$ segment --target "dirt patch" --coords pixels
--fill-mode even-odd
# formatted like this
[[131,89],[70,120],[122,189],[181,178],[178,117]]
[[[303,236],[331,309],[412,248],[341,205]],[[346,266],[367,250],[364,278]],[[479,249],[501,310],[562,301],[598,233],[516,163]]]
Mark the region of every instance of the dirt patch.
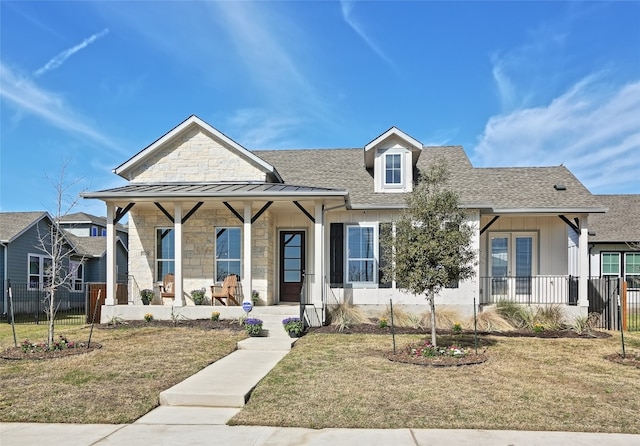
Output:
[[448,356],[440,356],[430,357],[412,356],[405,353],[401,353],[397,354],[388,354],[384,356],[391,361],[409,364],[434,367],[455,367],[460,366],[480,364],[488,360],[488,357],[484,354],[468,354],[463,357],[459,358]]

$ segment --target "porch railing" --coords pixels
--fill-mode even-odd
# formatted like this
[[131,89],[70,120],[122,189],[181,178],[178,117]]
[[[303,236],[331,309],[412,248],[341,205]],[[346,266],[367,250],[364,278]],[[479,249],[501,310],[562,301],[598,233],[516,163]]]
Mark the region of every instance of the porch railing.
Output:
[[577,305],[578,297],[578,278],[573,276],[504,276],[500,277],[479,277],[480,304],[492,304],[507,300],[515,303],[526,304],[551,305],[549,304]]

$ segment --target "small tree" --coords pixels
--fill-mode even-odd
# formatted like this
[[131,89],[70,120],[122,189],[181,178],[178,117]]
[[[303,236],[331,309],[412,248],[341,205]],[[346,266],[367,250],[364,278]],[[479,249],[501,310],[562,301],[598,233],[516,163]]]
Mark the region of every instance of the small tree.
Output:
[[47,296],[45,310],[48,320],[48,347],[52,348],[54,340],[54,323],[59,304],[56,299],[56,293],[59,288],[64,287],[70,288],[70,282],[73,272],[69,267],[69,259],[71,255],[71,247],[63,229],[59,225],[61,218],[67,215],[80,199],[78,194],[72,195],[71,190],[81,180],[78,179],[70,183],[65,182],[66,170],[70,161],[66,158],[62,163],[58,179],[47,178],[55,189],[55,208],[52,213],[53,221],[46,234],[38,233],[38,239],[39,249],[49,256],[51,260],[47,268],[44,272],[46,277],[44,287]]
[[431,310],[431,339],[433,346],[437,345],[436,334],[435,297],[441,289],[455,281],[473,278],[476,253],[471,244],[473,229],[468,223],[466,213],[458,207],[459,201],[457,194],[446,188],[448,171],[443,161],[438,161],[429,169],[420,173],[419,181],[407,198],[407,208],[395,223],[395,235],[391,236],[383,234],[382,239],[384,272],[391,277],[395,277],[399,287],[415,294],[425,294]]

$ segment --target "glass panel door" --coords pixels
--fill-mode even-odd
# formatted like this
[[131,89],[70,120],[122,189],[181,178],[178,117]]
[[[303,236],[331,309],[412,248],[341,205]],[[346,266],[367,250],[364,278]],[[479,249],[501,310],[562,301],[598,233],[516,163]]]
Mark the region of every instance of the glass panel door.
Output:
[[496,235],[491,237],[491,255],[490,260],[491,282],[491,292],[492,296],[499,296],[506,298],[508,294],[508,281],[509,270],[508,266],[509,262],[509,246],[510,236]]
[[514,299],[519,296],[532,294],[532,277],[535,273],[535,234],[517,234],[495,233],[490,236],[490,247],[489,270],[491,278],[491,295],[498,299]]

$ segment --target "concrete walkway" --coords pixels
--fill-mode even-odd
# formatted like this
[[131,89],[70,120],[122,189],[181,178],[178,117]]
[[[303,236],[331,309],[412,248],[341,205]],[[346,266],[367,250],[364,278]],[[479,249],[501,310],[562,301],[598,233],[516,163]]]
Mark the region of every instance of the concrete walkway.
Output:
[[80,446],[205,445],[261,446],[292,445],[412,445],[476,445],[480,446],[509,445],[539,445],[556,446],[601,444],[611,446],[640,445],[640,436],[618,434],[468,430],[412,429],[310,429],[255,426],[226,426],[227,421],[241,410],[253,388],[290,350],[295,340],[288,337],[282,328],[281,321],[287,314],[253,315],[264,320],[265,337],[245,339],[238,344],[238,350],[160,394],[160,406],[129,425],[94,425],[30,423],[0,423],[0,446],[48,445]]

